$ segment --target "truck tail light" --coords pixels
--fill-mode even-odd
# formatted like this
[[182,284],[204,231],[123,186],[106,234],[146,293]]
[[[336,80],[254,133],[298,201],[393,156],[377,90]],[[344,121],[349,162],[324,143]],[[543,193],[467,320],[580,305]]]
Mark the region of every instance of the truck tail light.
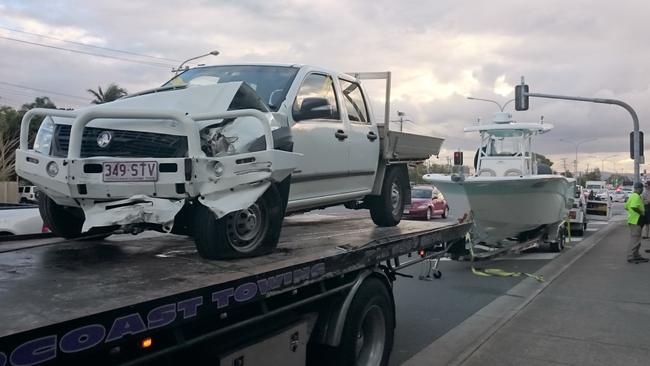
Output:
[[420,257],[425,257],[426,255],[426,251],[424,249],[420,249],[418,253]]
[[143,349],[146,349],[152,346],[153,345],[153,341],[151,337],[147,337],[147,338],[142,339],[140,343],[140,347]]
[[570,211],[569,214],[569,218],[572,219],[576,219],[576,215],[577,216],[575,211]]
[[42,225],[41,233],[47,233],[51,232],[48,226],[44,223]]

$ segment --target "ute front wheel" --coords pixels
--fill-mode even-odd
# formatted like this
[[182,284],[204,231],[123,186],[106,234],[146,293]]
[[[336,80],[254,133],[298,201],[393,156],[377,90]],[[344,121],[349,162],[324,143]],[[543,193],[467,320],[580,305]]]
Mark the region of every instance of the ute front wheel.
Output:
[[39,212],[44,222],[52,233],[57,236],[69,239],[79,238],[85,235],[91,235],[90,239],[100,240],[110,236],[115,227],[109,227],[93,228],[82,235],[82,229],[85,218],[83,210],[77,207],[73,207],[61,206],[44,194],[38,194],[38,200]]
[[281,197],[275,185],[271,185],[267,191],[252,205],[245,209],[231,213],[221,218],[217,219],[214,213],[207,207],[201,204],[197,204],[194,223],[195,242],[199,253],[202,257],[209,259],[226,259],[258,256],[272,252],[276,247],[279,239],[283,218],[282,202]]

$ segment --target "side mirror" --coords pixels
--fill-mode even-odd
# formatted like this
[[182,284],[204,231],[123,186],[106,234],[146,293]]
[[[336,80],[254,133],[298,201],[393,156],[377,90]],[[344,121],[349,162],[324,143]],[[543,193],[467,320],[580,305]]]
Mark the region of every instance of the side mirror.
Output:
[[293,110],[293,117],[294,121],[298,121],[310,119],[328,118],[332,118],[333,113],[332,112],[331,106],[326,98],[314,97],[310,97],[308,98],[304,98],[299,111]]

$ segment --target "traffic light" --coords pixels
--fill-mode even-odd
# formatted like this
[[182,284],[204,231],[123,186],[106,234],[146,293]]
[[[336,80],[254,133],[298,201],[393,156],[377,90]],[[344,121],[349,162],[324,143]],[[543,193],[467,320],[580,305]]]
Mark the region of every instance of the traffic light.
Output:
[[523,111],[528,110],[529,106],[529,98],[528,94],[529,90],[529,86],[523,83],[515,86],[515,110],[519,111]]
[[454,164],[455,166],[459,166],[463,165],[463,152],[461,151],[458,151],[454,152]]
[[[644,157],[644,135],[642,131],[639,131],[639,153],[640,157]],[[630,132],[630,158],[634,160],[634,132]]]

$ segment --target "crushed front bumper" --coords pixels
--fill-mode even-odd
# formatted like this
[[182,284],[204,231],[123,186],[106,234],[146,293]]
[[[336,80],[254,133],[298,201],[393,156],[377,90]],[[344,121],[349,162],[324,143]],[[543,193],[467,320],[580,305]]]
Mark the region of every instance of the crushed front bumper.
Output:
[[[173,112],[120,110],[104,109],[89,116],[85,114],[75,115],[68,111],[34,109],[26,114],[21,127],[21,144],[16,153],[16,170],[18,175],[34,183],[59,205],[81,207],[85,213],[84,231],[97,226],[124,225],[140,223],[162,224],[165,231],[171,230],[173,219],[187,199],[196,199],[211,209],[218,217],[249,207],[263,194],[271,183],[285,180],[298,165],[301,154],[273,149],[273,142],[267,114],[254,110],[243,110],[191,117]],[[127,158],[101,157],[79,158],[83,126],[94,118],[168,118],[181,122],[181,127],[188,138],[188,158]],[[259,120],[265,128],[266,150],[216,157],[206,157],[199,147],[200,139],[196,121],[223,118],[235,118],[239,116],[252,116]],[[27,149],[27,133],[29,121],[35,115],[49,115],[74,117],[68,156],[64,158],[49,156]],[[146,162],[157,161],[158,172],[156,182],[104,182],[103,164],[109,162]],[[48,164],[56,164],[58,169],[48,169]]]

